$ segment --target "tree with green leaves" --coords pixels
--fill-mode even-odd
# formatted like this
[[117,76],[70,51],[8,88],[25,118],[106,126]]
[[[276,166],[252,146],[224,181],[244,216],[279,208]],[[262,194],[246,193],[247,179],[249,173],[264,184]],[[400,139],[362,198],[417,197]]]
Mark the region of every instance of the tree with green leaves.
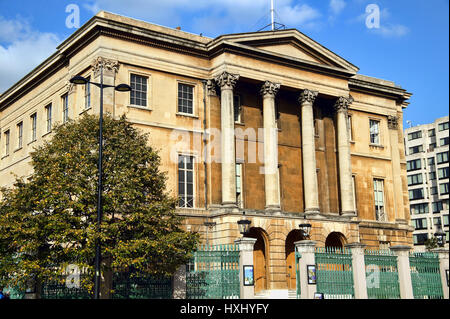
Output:
[[75,121],[70,121],[55,128],[53,137],[31,153],[32,175],[25,179],[17,178],[14,187],[1,190],[2,196],[0,203],[0,286],[13,286],[25,288],[31,280],[38,283],[58,276],[60,269],[74,263],[88,274],[81,285],[92,292],[96,240],[101,242],[102,274],[129,271],[132,267],[136,272],[159,275],[172,275],[180,265],[187,263],[198,242],[198,235],[181,229],[182,218],[174,212],[177,200],[166,193],[166,174],[160,171],[160,158],[157,152],[148,145],[148,136],[141,133],[122,117],[118,121],[105,114],[103,125],[103,215],[100,230],[97,225],[98,146],[99,126],[99,116],[86,115]]

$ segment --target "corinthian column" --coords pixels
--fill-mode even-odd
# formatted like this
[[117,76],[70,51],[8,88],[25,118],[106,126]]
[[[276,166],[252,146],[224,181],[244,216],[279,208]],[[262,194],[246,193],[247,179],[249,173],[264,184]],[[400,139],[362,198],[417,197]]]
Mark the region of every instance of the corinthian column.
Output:
[[351,160],[350,153],[348,122],[348,106],[353,102],[352,98],[339,97],[334,105],[337,115],[337,135],[339,172],[341,207],[341,215],[346,216],[355,216],[356,214],[354,204],[354,198],[352,182]]
[[275,97],[280,87],[280,84],[269,82],[271,81],[266,81],[261,89],[261,94],[263,97],[263,111],[264,133],[264,145],[265,191],[266,209],[271,210],[280,210],[279,186],[278,173],[278,158],[277,137],[278,131],[276,123],[275,108]]
[[237,80],[239,79],[239,75],[231,74],[225,71],[214,79],[221,90],[221,155],[222,177],[222,205],[232,207],[236,207],[236,188],[235,147],[234,124],[233,90]]
[[300,95],[299,100],[301,107],[302,144],[303,181],[304,185],[305,209],[305,213],[318,214],[319,212],[318,187],[316,167],[315,146],[314,124],[313,111],[313,104],[319,92],[305,89]]

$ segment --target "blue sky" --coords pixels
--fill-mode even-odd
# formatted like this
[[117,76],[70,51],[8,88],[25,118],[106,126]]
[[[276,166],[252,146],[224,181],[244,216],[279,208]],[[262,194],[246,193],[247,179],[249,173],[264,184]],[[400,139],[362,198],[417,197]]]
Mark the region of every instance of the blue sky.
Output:
[[[404,115],[404,121],[409,120],[415,125],[429,123],[435,119],[449,114],[449,0],[379,0],[275,0],[276,21],[285,24],[287,28],[296,28],[360,68],[361,74],[393,81],[414,94]],[[101,9],[173,28],[179,26],[186,31],[212,37],[228,33],[256,31],[270,23],[270,0],[86,0],[12,1],[0,0],[0,92],[4,91],[20,79],[54,52],[57,45],[76,30],[66,26],[66,20],[70,13],[65,12],[67,5],[74,4],[80,8],[80,24],[82,25]],[[380,10],[380,27],[369,29],[366,25],[366,6],[376,4]]]

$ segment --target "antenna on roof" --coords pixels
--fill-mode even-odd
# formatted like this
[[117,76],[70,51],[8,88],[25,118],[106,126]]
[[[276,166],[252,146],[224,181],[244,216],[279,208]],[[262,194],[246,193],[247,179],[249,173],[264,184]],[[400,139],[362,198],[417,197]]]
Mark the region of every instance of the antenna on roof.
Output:
[[271,19],[271,23],[260,29],[257,32],[265,30],[266,28],[270,26],[272,31],[276,31],[282,29],[286,29],[286,26],[283,24],[279,23],[275,21],[275,13],[274,4],[274,0],[270,0],[271,2],[271,7],[270,11]]

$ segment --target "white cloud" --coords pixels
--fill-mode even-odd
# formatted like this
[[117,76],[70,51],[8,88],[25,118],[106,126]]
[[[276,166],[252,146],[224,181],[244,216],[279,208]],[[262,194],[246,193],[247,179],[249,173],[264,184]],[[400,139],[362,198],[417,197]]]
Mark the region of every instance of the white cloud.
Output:
[[44,33],[33,31],[28,21],[20,18],[13,20],[7,20],[0,16],[0,94],[10,87],[47,58],[56,51],[56,47],[61,40],[53,33]]
[[[372,33],[380,35],[386,37],[400,37],[404,36],[410,32],[410,29],[406,26],[401,24],[390,22],[393,20],[393,16],[388,8],[380,8],[380,27],[378,28],[367,29]],[[349,20],[348,22],[353,23],[359,23],[362,25],[366,26],[366,20],[369,14],[364,12],[364,13],[360,15],[355,18]]]
[[403,25],[398,24],[392,25],[381,24],[379,29],[370,29],[375,33],[379,34],[386,37],[401,37],[409,33],[409,28]]
[[331,11],[333,15],[339,15],[346,6],[346,2],[343,0],[330,0],[329,6]]
[[[197,33],[202,33],[209,36],[216,36],[224,33],[235,32],[248,32],[255,31],[270,23],[270,2],[266,0],[172,0],[159,1],[135,0],[121,1],[117,0],[90,0],[85,6],[92,14],[96,14],[100,9],[170,27],[181,26],[182,29]],[[275,4],[277,22],[286,24],[286,28],[310,26],[321,15],[317,10],[306,4],[297,5],[295,0],[277,0]]]

